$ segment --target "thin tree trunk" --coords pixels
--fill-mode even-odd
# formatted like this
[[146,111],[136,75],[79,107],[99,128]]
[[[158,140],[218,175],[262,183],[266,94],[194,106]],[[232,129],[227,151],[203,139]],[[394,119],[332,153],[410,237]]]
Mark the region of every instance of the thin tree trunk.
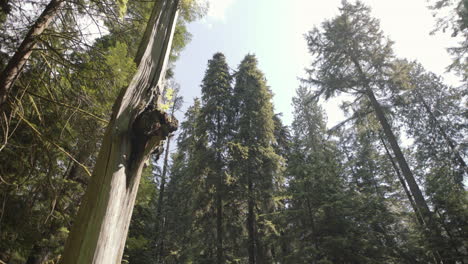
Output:
[[[101,149],[88,187],[73,227],[66,244],[62,263],[69,264],[79,264],[86,263],[101,264],[106,263],[113,264],[121,262],[129,225],[144,163],[153,152],[160,147],[161,142],[176,128],[176,122],[169,116],[157,109],[162,92],[161,81],[165,72],[167,62],[178,13],[179,0],[157,0],[154,9],[159,14],[149,21],[148,26],[152,28],[150,37],[147,41],[146,50],[136,73],[128,88],[124,89],[114,105],[112,117],[104,137]],[[156,97],[154,101],[152,96]]]
[[358,71],[361,80],[364,84],[365,88],[365,93],[370,101],[378,120],[382,127],[384,133],[393,151],[398,164],[408,185],[416,205],[424,220],[425,223],[432,222],[432,215],[427,204],[417,183],[405,158],[396,138],[379,102],[377,100],[370,86],[359,62],[354,57],[350,57]]
[[[366,93],[373,107],[377,117],[382,127],[384,133],[392,149],[398,164],[407,183],[413,197],[417,212],[420,214],[425,226],[429,231],[428,239],[432,242],[435,240],[444,240],[440,229],[435,221],[418,185],[405,158],[401,149],[380,105],[370,87],[367,87]],[[436,250],[434,252],[436,263],[444,263],[443,258],[447,259],[449,254]]]
[[392,156],[384,140],[380,134],[379,137],[388,157],[401,184],[404,190],[404,191],[408,198],[410,202],[410,204],[414,211],[416,216],[416,218],[419,224],[424,225],[423,219],[421,217],[418,210],[413,198],[408,188],[406,183],[401,174],[399,169]]
[[384,113],[373,92],[369,87],[367,90],[367,95],[373,107],[377,117],[383,129],[383,131],[393,151],[400,168],[412,194],[417,208],[425,219],[425,222],[429,222],[432,217],[431,213],[427,204],[406,160],[394,134],[386,118]]
[[248,240],[248,248],[249,260],[249,264],[256,264],[256,252],[255,219],[254,209],[253,192],[253,185],[252,181],[251,176],[248,176],[248,213],[247,218]]
[[217,186],[216,191],[216,210],[217,224],[216,222],[217,228],[217,263],[222,264],[224,263],[223,244],[223,229],[222,225],[223,221],[223,212],[221,188],[222,184],[222,176],[220,175]]
[[223,168],[221,156],[221,122],[220,113],[218,109],[217,116],[217,123],[216,146],[216,165],[219,169],[218,172],[218,176],[216,190],[216,212],[217,246],[217,264],[224,264],[223,239],[223,201],[222,197],[223,189]]
[[[396,138],[381,106],[377,100],[366,76],[363,71],[361,66],[355,57],[351,56],[351,60],[357,69],[360,79],[364,85],[365,89],[365,93],[370,101],[377,118],[390,145],[403,175],[407,183],[417,209],[420,215],[426,229],[427,238],[431,244],[436,243],[444,243],[445,238],[444,237],[439,226],[435,220],[413,175],[411,170],[405,158]],[[440,250],[436,249],[432,252],[434,253],[434,259],[436,263],[452,263],[450,253],[445,250]]]
[[[156,252],[157,256],[156,257],[156,263],[161,263],[161,260],[163,252],[163,244],[164,238],[162,234],[163,233],[164,221],[163,217],[164,199],[165,191],[166,177],[167,171],[171,137],[167,139],[164,159],[163,168],[161,176],[161,182],[157,205],[156,220],[155,234],[159,237],[157,239]],[[172,110],[172,115],[174,112]]]
[[48,26],[65,2],[65,0],[51,0],[42,13],[28,32],[16,52],[10,59],[6,67],[0,75],[0,109],[2,109],[7,100],[10,93],[15,82],[21,73],[34,48],[39,40],[40,36]]
[[[410,202],[411,207],[412,207],[416,217],[417,222],[423,227],[427,226],[426,225],[424,221],[424,219],[417,207],[410,191],[407,186],[406,182],[401,174],[400,170],[394,160],[385,142],[385,141],[381,135],[379,135],[379,137],[388,157],[391,162],[395,172]],[[437,264],[437,257],[438,253],[431,250],[431,253]],[[428,236],[426,228],[424,229],[424,233]]]

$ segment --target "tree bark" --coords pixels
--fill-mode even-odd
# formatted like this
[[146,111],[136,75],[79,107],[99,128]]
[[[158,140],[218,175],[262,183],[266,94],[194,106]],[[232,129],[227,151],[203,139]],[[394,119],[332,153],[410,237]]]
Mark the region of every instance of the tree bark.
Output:
[[420,215],[416,205],[410,191],[407,186],[406,182],[405,181],[401,175],[400,170],[394,160],[382,136],[380,134],[379,137],[388,157],[397,176],[404,190],[404,191],[408,198],[411,206],[415,212],[418,223],[423,226],[424,224],[423,220]]
[[170,52],[170,48],[178,14],[179,0],[162,0],[156,2],[154,11],[158,14],[151,18],[148,24],[151,29],[151,37],[146,40],[145,51],[137,71],[129,86],[123,90],[114,105],[112,116],[103,140],[102,146],[88,187],[79,210],[77,217],[65,247],[63,263],[70,264],[92,263],[97,264],[113,264],[121,262],[125,242],[141,175],[145,160],[157,149],[161,147],[161,143],[170,133],[176,129],[176,122],[166,113],[161,112],[158,108],[163,88],[161,84]]
[[393,151],[398,164],[400,168],[412,194],[416,205],[422,216],[423,216],[426,223],[432,218],[430,210],[415,179],[399,145],[395,136],[386,118],[381,106],[377,100],[372,90],[369,87],[366,92],[369,99],[373,107],[377,117],[382,127],[384,133]]
[[[435,240],[444,240],[439,227],[435,221],[429,208],[417,183],[406,160],[394,134],[386,118],[381,106],[377,100],[371,88],[367,86],[366,91],[367,96],[371,102],[377,117],[382,127],[384,133],[391,147],[403,175],[406,181],[413,198],[416,209],[416,214],[420,214],[424,227],[428,229],[428,238],[431,243]],[[433,252],[436,263],[444,263],[444,259],[448,259],[449,255],[442,251],[434,250]]]
[[[359,61],[351,55],[350,58],[358,72],[360,81],[362,82],[364,89],[363,93],[365,94],[370,101],[377,118],[388,141],[389,142],[398,164],[411,193],[417,211],[416,214],[420,213],[420,218],[422,222],[430,244],[432,244],[437,240],[438,243],[445,240],[440,229],[433,216],[416,181],[401,149],[391,127],[379,102],[378,102],[366,76],[363,71]],[[433,251],[435,263],[450,263],[450,252],[444,252],[446,251],[437,249]]]
[[28,32],[17,50],[8,62],[8,64],[0,75],[0,111],[6,102],[15,82],[21,73],[34,48],[39,40],[39,38],[46,28],[56,15],[65,2],[65,0],[51,0],[42,13]]
[[398,164],[408,185],[414,200],[415,204],[425,223],[432,222],[432,215],[419,187],[405,158],[396,138],[379,102],[377,100],[372,89],[369,84],[369,82],[366,77],[359,62],[355,57],[351,56],[351,59],[357,70],[361,81],[364,85],[365,89],[364,92],[370,101],[377,118],[388,141],[389,142]]

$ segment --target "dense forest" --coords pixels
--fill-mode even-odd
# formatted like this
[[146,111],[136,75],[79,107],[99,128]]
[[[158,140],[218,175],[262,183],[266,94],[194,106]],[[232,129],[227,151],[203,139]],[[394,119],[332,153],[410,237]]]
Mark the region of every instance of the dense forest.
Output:
[[[454,62],[447,67],[461,79],[458,85],[447,84],[442,77],[425,69],[419,62],[399,57],[368,6],[360,1],[343,1],[336,15],[304,33],[311,63],[301,77],[300,87],[284,87],[295,94],[292,101],[293,120],[289,126],[274,109],[273,93],[255,55],[248,54],[236,65],[230,65],[221,50],[208,61],[203,79],[200,84],[201,96],[187,103],[174,75],[175,63],[192,36],[187,25],[206,16],[209,4],[190,0],[0,0],[0,264],[72,264],[103,263],[156,264],[199,263],[237,264],[301,263],[322,264],[401,263],[468,264],[468,200],[466,187],[468,172],[468,1],[437,0],[429,3],[434,15],[434,29],[462,39],[458,47],[448,47]],[[323,104],[331,98],[341,98],[340,107],[346,115],[345,120],[329,128]],[[183,120],[177,121],[173,115],[184,109]]]

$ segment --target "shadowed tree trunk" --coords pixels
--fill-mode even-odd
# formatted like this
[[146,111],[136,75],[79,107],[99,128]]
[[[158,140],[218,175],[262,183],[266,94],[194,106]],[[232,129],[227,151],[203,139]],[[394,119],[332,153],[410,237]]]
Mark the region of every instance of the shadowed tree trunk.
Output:
[[[223,208],[222,191],[223,179],[221,174],[217,180],[216,197],[216,215],[217,243],[217,263],[219,264],[223,264],[224,262],[223,241]],[[218,165],[220,161],[219,155],[218,156]]]
[[[16,52],[10,59],[6,67],[0,75],[0,111],[6,102],[15,82],[21,73],[25,64],[29,58],[41,35],[56,15],[65,2],[64,0],[51,0],[42,13],[28,32]],[[4,0],[0,0],[3,6],[3,2],[7,6],[8,2]]]
[[[381,124],[383,131],[394,153],[395,157],[411,193],[408,198],[412,195],[416,211],[416,215],[420,214],[424,227],[428,229],[428,239],[431,241],[440,240],[444,240],[440,229],[434,219],[431,212],[417,183],[405,158],[391,127],[386,118],[382,108],[370,87],[367,87],[366,93],[373,107],[380,124]],[[437,250],[433,251],[436,264],[437,263],[445,263],[443,259],[448,259],[448,254]]]
[[165,191],[166,177],[168,164],[168,160],[170,148],[170,143],[171,139],[170,137],[167,139],[164,160],[163,169],[162,173],[161,178],[160,190],[158,198],[156,214],[156,222],[155,233],[158,237],[156,247],[156,263],[161,263],[161,261],[164,249],[163,247],[164,243],[164,238],[162,234],[164,233],[164,219],[163,215],[164,205],[164,199]]
[[253,188],[253,184],[250,174],[248,177],[248,213],[247,218],[248,240],[248,248],[249,260],[249,264],[256,264],[256,245],[255,214],[254,209],[255,203],[254,205]]
[[[158,237],[157,238],[155,247],[156,263],[162,263],[164,250],[164,246],[165,224],[165,220],[166,216],[164,210],[164,201],[166,180],[166,174],[167,174],[170,149],[170,143],[173,136],[167,137],[164,159],[163,168],[161,178],[160,190],[157,203],[156,216],[156,221],[155,233]],[[179,99],[176,94],[171,111],[171,116],[173,116],[176,110]]]
[[427,222],[432,218],[431,213],[428,206],[416,181],[406,160],[395,136],[385,116],[381,106],[375,97],[373,91],[369,88],[367,91],[367,95],[373,107],[377,117],[382,127],[384,133],[393,151],[398,164],[408,185],[418,210],[424,218],[425,222]]
[[401,174],[399,168],[395,162],[382,136],[379,133],[379,138],[385,150],[387,156],[390,161],[395,172],[401,185],[402,185],[403,189],[409,200],[411,206],[415,212],[416,218],[419,224],[424,225],[423,219],[421,217],[415,203],[410,191],[409,190],[406,183]]
[[407,183],[414,200],[416,206],[423,219],[426,224],[432,222],[432,215],[420,189],[406,160],[396,138],[381,106],[377,100],[371,87],[361,66],[356,58],[352,57],[350,58],[359,73],[361,81],[364,85],[365,89],[364,93],[370,101],[371,105],[382,128],[383,133],[388,141],[403,175]]
[[223,199],[222,195],[223,191],[223,170],[221,156],[221,144],[222,146],[221,139],[221,121],[220,114],[218,111],[217,116],[217,124],[216,147],[217,152],[216,157],[216,162],[219,167],[218,174],[219,172],[218,178],[216,184],[216,218],[217,240],[217,264],[224,264],[223,239],[224,234],[223,233]]
[[158,109],[163,88],[161,84],[165,71],[178,14],[179,0],[162,0],[156,2],[152,16],[148,24],[151,33],[149,38],[144,38],[146,45],[141,45],[145,50],[137,71],[128,88],[124,89],[114,104],[112,116],[104,137],[101,149],[87,190],[84,197],[77,217],[66,244],[63,260],[64,264],[75,264],[90,263],[99,264],[106,263],[113,264],[121,262],[129,225],[141,175],[145,162],[154,151],[161,147],[161,143],[170,133],[176,129],[176,122],[170,116]]

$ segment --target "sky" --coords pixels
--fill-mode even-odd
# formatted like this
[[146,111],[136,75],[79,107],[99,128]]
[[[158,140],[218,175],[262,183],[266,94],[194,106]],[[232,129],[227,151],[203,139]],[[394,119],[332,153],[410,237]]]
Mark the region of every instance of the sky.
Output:
[[[206,69],[208,60],[217,52],[223,52],[231,68],[236,69],[243,58],[248,53],[256,55],[259,62],[259,67],[265,75],[267,82],[274,94],[273,101],[276,113],[282,112],[284,123],[288,125],[292,122],[292,99],[299,84],[299,77],[305,77],[305,69],[310,63],[311,57],[307,50],[304,34],[325,20],[337,15],[341,0],[208,0],[211,6],[206,17],[189,25],[189,30],[193,36],[191,41],[182,53],[176,64],[175,79],[181,86],[181,92],[185,101],[184,108],[177,116],[180,121],[185,108],[192,104],[194,97],[200,97],[200,85]],[[372,9],[372,14],[381,21],[381,28],[388,37],[395,42],[394,47],[395,53],[398,57],[419,61],[426,69],[443,76],[447,83],[457,84],[458,77],[445,73],[446,66],[452,61],[445,48],[456,45],[456,41],[447,34],[429,35],[436,21],[427,7],[427,0],[364,0]],[[329,128],[345,118],[338,106],[341,98],[325,102],[324,108],[328,117]]]

